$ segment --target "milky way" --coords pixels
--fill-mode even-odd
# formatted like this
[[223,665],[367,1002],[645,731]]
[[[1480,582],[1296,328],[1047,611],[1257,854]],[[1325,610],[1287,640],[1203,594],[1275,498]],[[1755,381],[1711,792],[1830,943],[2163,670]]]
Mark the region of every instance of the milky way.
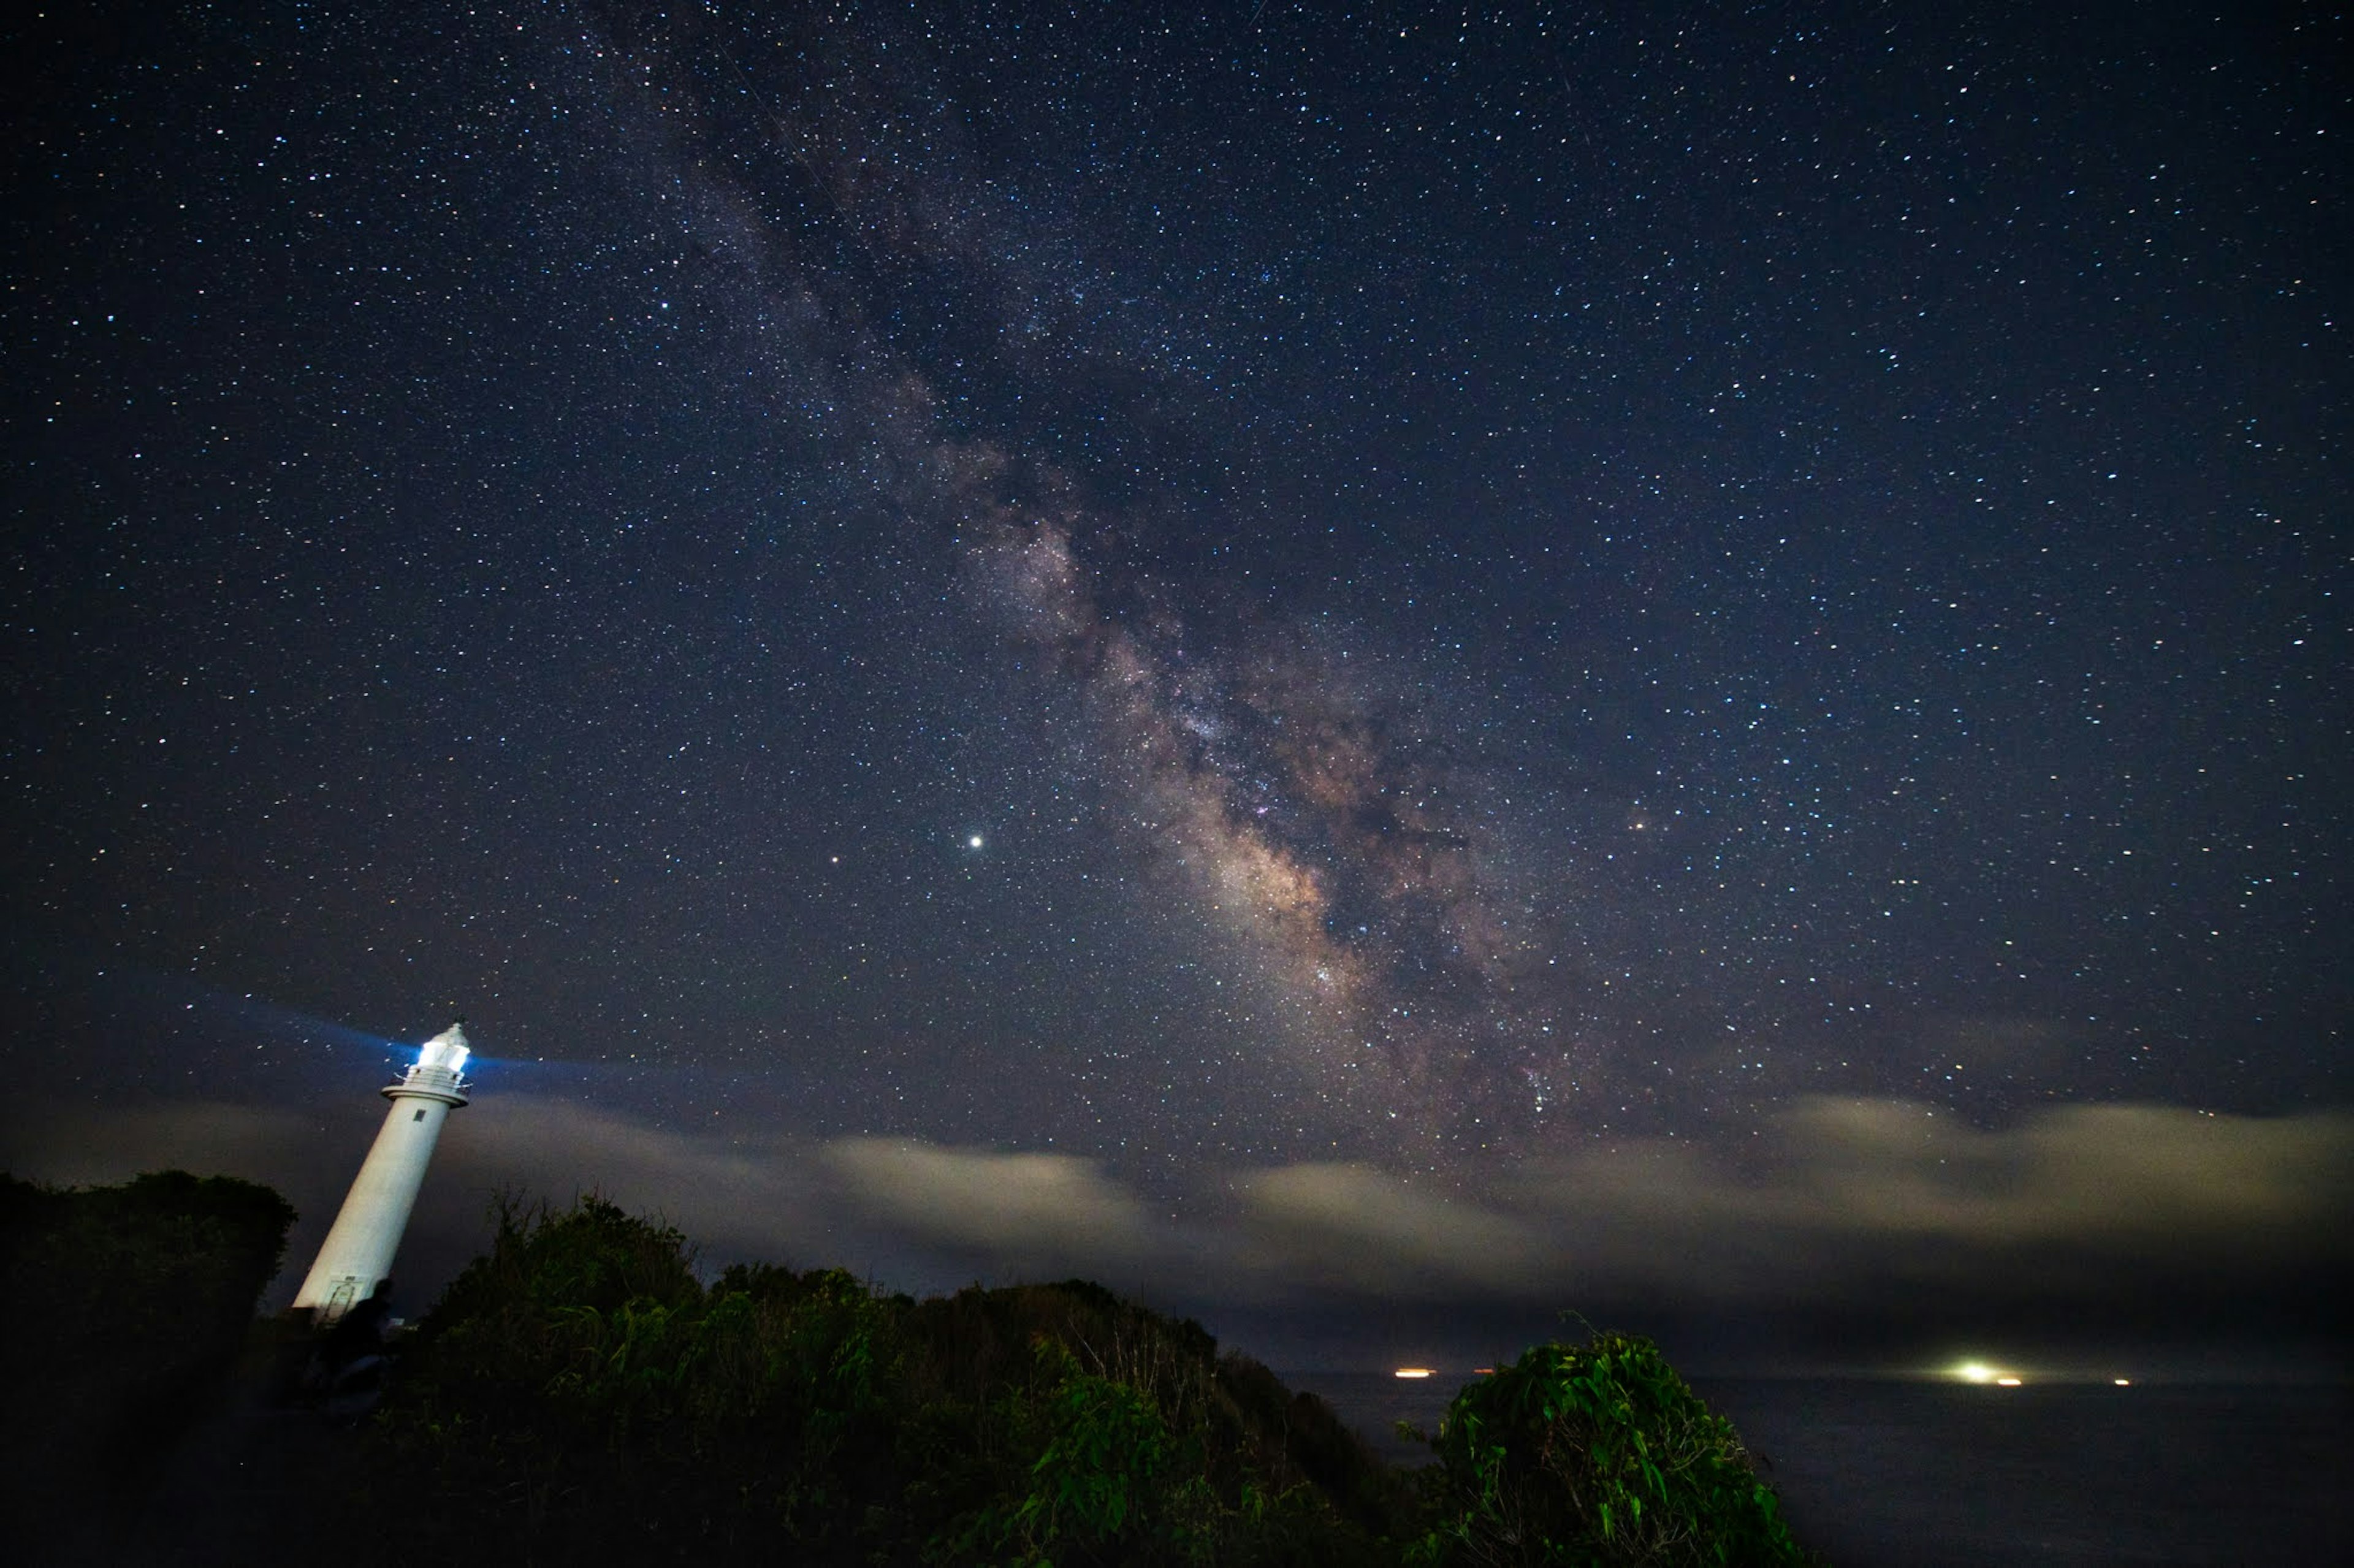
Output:
[[[762,220],[760,194],[715,169],[711,112],[663,48],[602,58],[604,88],[634,107],[687,208],[690,231],[736,275],[737,327],[768,348],[763,361],[783,385],[808,386],[818,365],[825,406],[851,420],[852,468],[885,493],[917,541],[953,553],[971,612],[1073,684],[1090,726],[1089,761],[1119,792],[1125,844],[1153,874],[1141,895],[1183,896],[1206,916],[1267,1010],[1253,1046],[1291,1075],[1322,1134],[1424,1163],[1511,1144],[1539,1129],[1560,1093],[1607,1066],[1593,1038],[1573,1052],[1556,933],[1562,898],[1524,885],[1491,778],[1455,743],[1470,715],[1445,712],[1411,660],[1362,629],[1274,620],[1223,635],[1190,630],[1195,618],[1231,627],[1251,607],[1154,580],[1133,557],[1152,553],[1151,529],[1193,524],[1094,503],[1078,478],[1002,440],[948,428],[926,373],[868,324],[875,302]],[[969,268],[981,281],[961,296],[981,317],[960,324],[1004,344],[1035,329],[1004,304],[1054,293],[1038,238],[993,220],[989,194],[954,177],[970,161],[945,118],[898,79],[888,44],[855,26],[822,43],[815,106],[801,111],[764,101],[750,134],[799,172],[869,259],[854,275],[935,265]],[[752,328],[789,323],[781,344]]]
[[463,1010],[492,1063],[695,1137],[811,1137],[1044,1151],[1190,1202],[1292,1161],[1351,1163],[1267,1192],[1372,1193],[1377,1167],[1475,1193],[1621,1139],[1787,1151],[1775,1128],[1900,1124],[1819,1113],[1826,1096],[2008,1130],[2086,1101],[2264,1116],[2342,1098],[2346,682],[2341,461],[2343,105],[2300,22],[2205,17],[2168,28],[1920,12],[1793,26],[1774,15],[1063,11],[512,7],[351,20],[212,9],[46,50],[16,146],[1,350],[17,570],[5,580],[16,983],[53,1090],[88,1097],[341,1092],[343,1036],[247,1038],[247,998],[393,1040]]

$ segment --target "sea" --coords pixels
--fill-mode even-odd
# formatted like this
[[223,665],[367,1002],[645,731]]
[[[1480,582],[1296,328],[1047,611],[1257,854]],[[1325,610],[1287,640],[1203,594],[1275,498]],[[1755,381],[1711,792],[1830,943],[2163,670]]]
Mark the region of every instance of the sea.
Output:
[[[1777,1492],[1796,1536],[1836,1568],[2137,1568],[2193,1564],[2233,1568],[2354,1564],[2354,1388],[2345,1384],[2040,1383],[2009,1389],[1918,1380],[1779,1377],[1692,1379],[1696,1392],[1733,1422]],[[1429,1457],[1394,1433],[1400,1419],[1433,1433],[1460,1379],[1399,1380],[1393,1373],[1293,1372],[1285,1381],[1320,1394],[1387,1458],[1410,1465]]]

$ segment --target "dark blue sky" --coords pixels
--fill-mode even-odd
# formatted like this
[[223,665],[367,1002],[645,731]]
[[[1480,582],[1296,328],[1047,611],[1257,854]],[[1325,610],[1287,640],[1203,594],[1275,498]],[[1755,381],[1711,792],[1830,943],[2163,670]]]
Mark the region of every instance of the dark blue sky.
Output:
[[[18,1049],[38,1063],[12,1164],[65,1177],[138,1168],[198,1115],[362,1116],[382,1055],[289,1018],[419,1039],[461,1010],[538,1154],[464,1168],[692,1210],[718,1168],[793,1188],[713,1211],[730,1246],[866,1248],[913,1271],[1066,1261],[1241,1302],[1320,1245],[1394,1259],[1426,1289],[1507,1300],[1665,1299],[1690,1283],[1605,1242],[1543,1243],[1561,1192],[1606,1232],[1660,1203],[1731,1299],[1807,1298],[1726,1238],[1776,1234],[1883,1315],[1927,1254],[2090,1256],[2083,1300],[2186,1265],[2133,1236],[2263,1234],[2228,1274],[2254,1301],[2343,1263],[2327,1187],[2346,1172],[2348,590],[2344,17],[2324,8],[1642,7],[1638,15],[1267,5],[1213,7],[408,7],[364,16],[254,5],[35,21],[14,39],[0,350],[6,451],[7,903]],[[242,1122],[215,1140],[331,1206],[346,1151]],[[990,1184],[1036,1203],[957,1220],[934,1187]],[[1381,1300],[1411,1288],[1339,1264],[1320,1287]]]

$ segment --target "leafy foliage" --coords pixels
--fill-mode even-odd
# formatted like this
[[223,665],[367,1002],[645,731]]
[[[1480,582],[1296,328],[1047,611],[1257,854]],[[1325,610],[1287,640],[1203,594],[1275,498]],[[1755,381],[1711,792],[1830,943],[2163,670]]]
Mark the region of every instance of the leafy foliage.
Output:
[[[842,1270],[733,1266],[706,1287],[682,1234],[591,1197],[564,1210],[502,1206],[492,1247],[455,1280],[413,1339],[376,1421],[313,1467],[323,1512],[284,1526],[351,1561],[431,1558],[447,1563],[773,1563],[1098,1568],[1110,1564],[1803,1564],[1729,1424],[1707,1411],[1647,1340],[1599,1334],[1579,1348],[1548,1343],[1458,1395],[1434,1444],[1438,1464],[1409,1478],[1384,1467],[1322,1403],[1218,1345],[1198,1324],[1161,1317],[1081,1280],[916,1299],[877,1293]],[[0,1424],[10,1510],[23,1544],[98,1490],[123,1500],[201,1411],[250,1330],[255,1298],[278,1265],[292,1212],[274,1192],[241,1181],[165,1171],[117,1188],[62,1192],[0,1178],[0,1350],[12,1395]]]
[[1728,1425],[1707,1413],[1647,1342],[1607,1335],[1579,1350],[1541,1346],[1503,1376],[1464,1391],[1437,1441],[1439,1465],[1410,1477],[1384,1467],[1324,1404],[1218,1345],[1197,1323],[1163,1318],[1085,1281],[964,1291],[927,1300],[878,1293],[841,1270],[734,1266],[705,1286],[679,1233],[591,1197],[566,1210],[503,1206],[491,1250],[464,1271],[420,1327],[350,1467],[355,1481],[322,1535],[345,1557],[508,1564],[691,1562],[1171,1568],[1194,1564],[1800,1563]]
[[1452,1402],[1434,1444],[1441,1465],[1432,1492],[1437,1521],[1408,1553],[1417,1564],[1710,1565],[1800,1564],[1809,1561],[1783,1525],[1772,1489],[1756,1476],[1730,1423],[1709,1411],[1648,1339],[1603,1332],[1581,1346],[1541,1344],[1493,1376],[1466,1387]]
[[739,1562],[1082,1564],[1230,1563],[1353,1563],[1390,1562],[1409,1520],[1410,1491],[1310,1396],[1292,1396],[1253,1361],[1226,1356],[1196,1323],[1167,1319],[1084,1282],[963,1292],[926,1301],[876,1294],[843,1271],[736,1266],[704,1287],[682,1236],[591,1197],[567,1210],[503,1208],[491,1250],[464,1271],[422,1325],[371,1431],[350,1513],[387,1559],[428,1553],[449,1563]]

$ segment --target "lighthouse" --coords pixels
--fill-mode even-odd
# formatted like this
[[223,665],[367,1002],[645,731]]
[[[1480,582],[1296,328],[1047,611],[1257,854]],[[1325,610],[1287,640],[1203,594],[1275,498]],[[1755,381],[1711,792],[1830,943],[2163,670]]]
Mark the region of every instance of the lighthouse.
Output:
[[417,1062],[380,1092],[393,1104],[292,1306],[312,1310],[320,1325],[334,1323],[386,1281],[443,1124],[451,1109],[466,1105],[472,1086],[461,1075],[470,1051],[460,1022],[424,1044]]

